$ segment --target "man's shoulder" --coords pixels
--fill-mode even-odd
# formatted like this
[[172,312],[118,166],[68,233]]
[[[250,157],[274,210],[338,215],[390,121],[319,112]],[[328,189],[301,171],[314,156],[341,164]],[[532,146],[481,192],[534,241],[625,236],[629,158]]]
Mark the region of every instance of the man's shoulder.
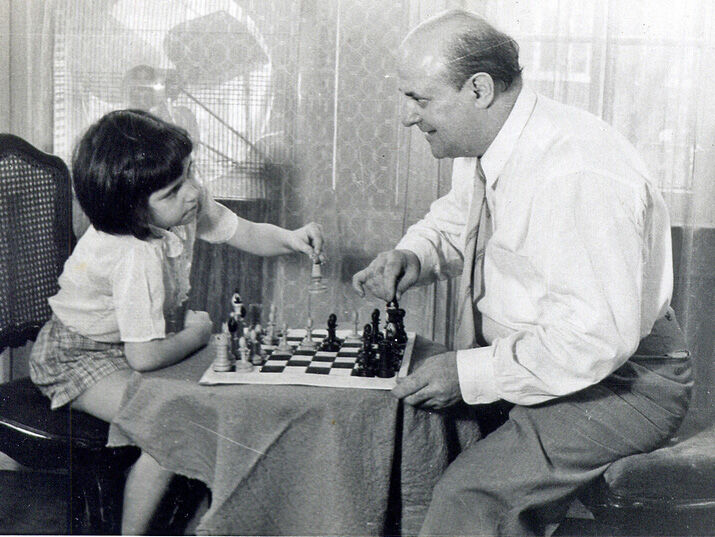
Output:
[[606,122],[588,111],[538,95],[533,115],[523,134],[521,151],[531,153],[529,158],[534,162],[538,162],[539,168],[549,175],[587,172],[624,177],[630,176],[639,178],[639,182],[648,177],[649,173],[641,157],[632,143]]

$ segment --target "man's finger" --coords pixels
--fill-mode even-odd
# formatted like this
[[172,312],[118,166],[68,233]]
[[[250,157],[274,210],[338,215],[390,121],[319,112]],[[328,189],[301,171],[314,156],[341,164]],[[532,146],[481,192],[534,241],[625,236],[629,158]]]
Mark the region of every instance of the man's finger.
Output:
[[365,296],[365,292],[363,286],[364,282],[366,278],[366,270],[363,270],[355,274],[354,274],[352,283],[353,287],[360,296],[363,297]]
[[402,276],[403,270],[402,264],[398,261],[390,261],[385,265],[383,274],[384,286],[386,294],[390,299],[395,296],[397,285],[401,276]]
[[422,389],[427,385],[427,380],[415,375],[410,375],[399,380],[392,391],[393,395],[398,398],[401,399]]
[[426,386],[414,393],[404,398],[404,403],[413,406],[424,406],[425,403],[431,400],[432,396],[429,389]]

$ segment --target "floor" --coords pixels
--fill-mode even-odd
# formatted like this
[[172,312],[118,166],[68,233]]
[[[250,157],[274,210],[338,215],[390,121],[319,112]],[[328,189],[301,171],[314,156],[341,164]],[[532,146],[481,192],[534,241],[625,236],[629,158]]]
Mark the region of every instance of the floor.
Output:
[[[46,534],[62,535],[68,533],[66,522],[67,506],[66,502],[68,486],[66,475],[24,471],[8,471],[0,470],[0,535],[30,535]],[[180,534],[193,535],[200,516],[208,507],[205,491],[202,485],[187,493],[185,481],[176,485],[175,492],[180,488],[179,495],[183,497],[183,502],[191,502],[187,509],[197,515],[192,519],[186,516],[171,514],[177,511],[177,504],[165,505],[164,514],[157,523],[162,529],[154,528],[153,534],[175,535]],[[171,518],[171,522],[165,523],[167,517]],[[178,511],[185,512],[182,506]]]
[[66,476],[33,472],[0,471],[0,534],[66,534]]

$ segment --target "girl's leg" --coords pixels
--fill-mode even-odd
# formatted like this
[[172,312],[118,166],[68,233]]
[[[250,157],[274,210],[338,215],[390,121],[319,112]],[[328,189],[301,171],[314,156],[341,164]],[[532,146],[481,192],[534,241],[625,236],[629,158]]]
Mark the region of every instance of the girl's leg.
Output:
[[150,523],[158,505],[167,489],[173,474],[159,465],[156,460],[143,451],[139,458],[132,467],[127,477],[124,494],[121,531],[125,535],[142,535],[148,532]]
[[[122,533],[133,535],[146,534],[154,513],[167,488],[173,474],[163,468],[147,453],[143,452],[129,471],[125,487],[122,517]],[[71,403],[73,407],[111,423],[119,410],[124,393],[132,374],[132,369],[118,371],[104,378],[89,388]]]

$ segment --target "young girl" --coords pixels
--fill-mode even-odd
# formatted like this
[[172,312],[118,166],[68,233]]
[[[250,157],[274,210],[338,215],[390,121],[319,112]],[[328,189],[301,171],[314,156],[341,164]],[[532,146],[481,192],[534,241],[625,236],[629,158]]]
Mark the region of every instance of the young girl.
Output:
[[[30,376],[39,389],[51,399],[52,409],[68,404],[108,422],[115,417],[133,371],[151,371],[179,362],[208,342],[213,326],[207,312],[181,311],[189,290],[189,276],[194,237],[214,243],[224,242],[252,254],[268,256],[297,252],[319,257],[322,244],[321,228],[315,222],[293,231],[267,224],[246,221],[216,202],[194,179],[191,160],[192,142],[185,131],[143,111],[125,110],[109,113],[88,129],[76,148],[72,165],[75,194],[91,225],[78,242],[59,279],[60,291],[48,300],[54,315],[39,333],[30,358]],[[144,534],[172,475],[144,452],[127,474],[121,532],[129,534]],[[182,329],[171,329],[179,316],[183,317]]]

